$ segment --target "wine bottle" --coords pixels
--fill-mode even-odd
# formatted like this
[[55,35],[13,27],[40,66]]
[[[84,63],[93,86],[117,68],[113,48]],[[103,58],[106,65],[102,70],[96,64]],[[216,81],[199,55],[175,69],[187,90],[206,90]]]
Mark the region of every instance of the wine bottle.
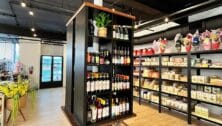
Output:
[[120,26],[120,39],[124,39],[124,31],[122,26]]
[[92,108],[91,110],[90,106],[92,103],[91,102],[91,98],[88,102],[87,113],[87,122],[90,122],[92,119]]
[[126,112],[129,113],[129,102],[127,97],[126,100]]
[[116,26],[116,37],[114,38],[119,39],[120,39],[120,30],[118,26]]
[[93,73],[92,72],[91,77],[90,81],[91,81],[90,83],[91,85],[90,84],[91,90],[89,91],[94,92],[95,90],[95,81]]
[[116,116],[116,110],[115,101],[113,97],[112,99],[112,104],[111,109],[112,115],[111,113],[112,118]]
[[116,38],[116,28],[114,24],[113,27],[113,38]]
[[129,40],[129,36],[128,29],[126,26],[124,29],[125,32],[124,37],[125,40]]
[[119,111],[120,113],[119,104],[119,100],[120,99],[116,98],[116,116],[119,116],[120,115]]
[[90,92],[91,88],[90,85],[91,87],[91,80],[90,82],[91,76],[90,78],[91,74],[89,73],[87,73],[87,93]]
[[102,118],[102,109],[103,111],[102,105],[100,99],[97,99],[97,121],[100,121]]
[[94,123],[96,122],[97,116],[97,109],[95,105],[95,99],[96,98],[92,97],[92,104],[90,106],[91,112],[92,110],[92,115],[91,122]]

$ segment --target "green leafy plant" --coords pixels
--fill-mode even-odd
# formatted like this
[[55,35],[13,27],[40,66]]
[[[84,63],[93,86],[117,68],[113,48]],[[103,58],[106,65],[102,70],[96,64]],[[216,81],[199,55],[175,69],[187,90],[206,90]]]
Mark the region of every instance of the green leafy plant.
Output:
[[107,14],[103,12],[102,12],[98,14],[97,14],[95,18],[96,24],[96,25],[98,28],[105,27],[110,23],[111,23],[111,19],[110,21],[109,17],[110,19],[109,14]]

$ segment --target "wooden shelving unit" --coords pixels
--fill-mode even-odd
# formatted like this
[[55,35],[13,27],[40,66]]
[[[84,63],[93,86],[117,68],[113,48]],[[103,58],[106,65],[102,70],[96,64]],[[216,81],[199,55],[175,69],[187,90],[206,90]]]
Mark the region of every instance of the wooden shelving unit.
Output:
[[[133,46],[133,24],[135,17],[131,15],[127,14],[114,10],[104,7],[98,6],[88,2],[84,2],[83,4],[77,12],[69,21],[67,24],[68,54],[68,66],[68,77],[66,89],[66,99],[65,112],[70,114],[74,117],[70,120],[76,120],[77,123],[82,126],[93,125],[93,126],[111,122],[128,118],[134,116],[133,111]],[[100,12],[103,12],[109,15],[112,21],[110,25],[109,23],[107,34],[108,33],[107,37],[102,37],[90,35],[89,30],[89,20],[91,19]],[[97,120],[92,122],[88,120],[88,109],[90,104],[88,100],[93,97],[108,99],[107,103],[109,108],[108,117]],[[95,71],[109,74],[109,90],[99,91],[87,92],[87,72],[93,72]],[[89,49],[94,48],[95,44],[98,45],[97,52],[104,50],[104,49],[110,52],[109,58],[110,64],[95,64],[87,63],[87,54],[90,53]],[[118,47],[127,47],[129,50],[130,64],[115,64],[111,61],[114,56],[114,50]],[[112,102],[113,98],[128,99],[129,105],[129,110],[123,114],[116,116],[112,116]],[[128,90],[112,90],[112,82],[113,78],[117,76],[117,74],[127,75],[129,78],[128,80],[130,85]],[[113,33],[112,29],[113,25],[124,25],[129,26],[128,31],[129,40],[124,40],[113,38],[112,32]]]
[[[144,79],[142,76],[142,68],[144,68],[144,67],[141,62],[143,58],[146,58],[155,57],[159,59],[159,65],[154,67],[151,66],[153,65],[146,65],[147,68],[154,68],[159,71],[160,75],[161,76],[157,79],[159,83],[159,91],[155,91],[151,89],[147,89],[148,92],[154,92],[158,93],[159,99],[159,103],[157,103],[159,107],[158,109],[161,114],[161,111],[162,107],[167,108],[170,110],[174,110],[178,112],[182,112],[183,114],[187,115],[187,121],[190,125],[192,121],[192,117],[196,117],[199,119],[211,122],[217,124],[222,125],[222,120],[216,119],[209,117],[202,117],[193,112],[192,113],[193,109],[192,103],[202,103],[219,107],[222,107],[222,105],[220,104],[207,101],[204,100],[194,99],[191,98],[191,92],[192,86],[204,86],[213,88],[214,87],[222,89],[222,86],[204,83],[203,84],[197,83],[192,83],[191,77],[192,75],[191,71],[196,71],[196,75],[201,75],[201,70],[209,71],[213,70],[214,71],[218,71],[222,70],[222,68],[215,68],[207,67],[209,68],[196,67],[192,67],[191,64],[191,57],[195,56],[197,58],[201,58],[201,54],[207,55],[218,54],[222,54],[222,49],[218,49],[220,50],[199,51],[186,53],[187,52],[179,53],[175,53],[159,54],[144,56],[134,56],[134,59],[139,59],[140,68],[138,65],[136,66],[139,70],[139,77],[138,75],[139,81],[139,86],[136,88],[139,88],[139,103],[144,102],[143,98],[141,97],[141,93],[140,93],[142,89],[145,90],[141,85],[142,81],[140,80]],[[162,69],[182,69],[187,71],[186,77],[187,76],[188,77],[186,83],[185,81],[171,80],[162,78],[161,73]],[[187,96],[182,96],[175,94],[170,93],[168,92],[164,92],[162,91],[162,87],[163,81],[165,81],[173,83],[175,82],[187,86]],[[163,96],[168,96],[173,98],[186,99],[187,101],[187,112],[168,106],[163,105],[161,100]],[[173,56],[182,56],[187,58],[187,65],[182,67],[180,66],[163,66],[161,62],[162,57],[171,57]],[[151,79],[153,78],[149,78],[147,79]]]

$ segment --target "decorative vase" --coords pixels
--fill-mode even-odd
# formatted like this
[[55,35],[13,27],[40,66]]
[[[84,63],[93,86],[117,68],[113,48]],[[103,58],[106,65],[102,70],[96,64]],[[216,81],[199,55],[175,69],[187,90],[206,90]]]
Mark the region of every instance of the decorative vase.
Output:
[[101,37],[107,37],[107,28],[103,27],[102,27],[98,29],[98,36]]
[[[26,105],[27,99],[27,95],[25,95],[19,98],[19,109],[24,108]],[[13,100],[14,99],[11,98],[7,99],[6,106],[7,109],[11,111],[13,110]]]

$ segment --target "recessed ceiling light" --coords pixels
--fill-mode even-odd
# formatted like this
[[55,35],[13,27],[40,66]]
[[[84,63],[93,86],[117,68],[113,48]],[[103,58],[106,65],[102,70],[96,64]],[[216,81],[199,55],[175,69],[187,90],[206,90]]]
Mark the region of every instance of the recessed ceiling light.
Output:
[[33,16],[34,14],[34,12],[30,10],[29,13],[29,15]]
[[165,22],[169,22],[169,18],[167,16],[164,20]]
[[32,35],[35,37],[37,37],[37,34],[35,33]]
[[26,7],[26,3],[25,2],[21,2],[21,6],[24,7]]
[[31,31],[34,32],[35,30],[35,28],[31,28]]

